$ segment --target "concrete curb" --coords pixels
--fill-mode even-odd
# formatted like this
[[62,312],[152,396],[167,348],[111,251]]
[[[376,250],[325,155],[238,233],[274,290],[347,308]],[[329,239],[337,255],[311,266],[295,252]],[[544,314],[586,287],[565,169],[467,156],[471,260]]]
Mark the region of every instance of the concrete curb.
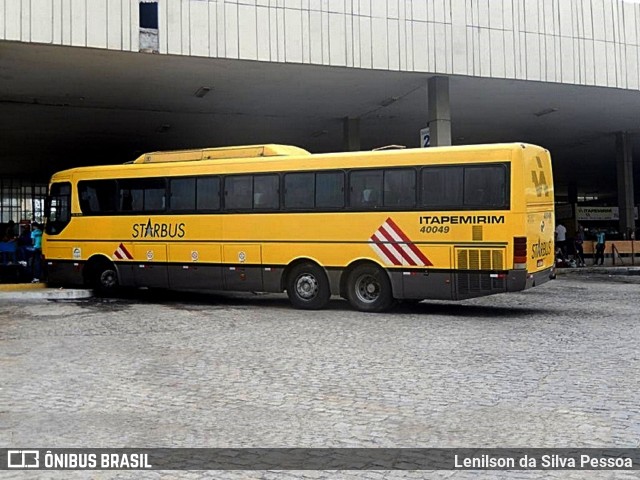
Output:
[[557,275],[574,274],[585,274],[616,275],[640,275],[640,267],[636,266],[622,266],[618,267],[606,266],[587,266],[589,267],[575,268],[558,268],[556,271]]
[[10,284],[0,285],[0,301],[10,301],[14,302],[36,300],[56,300],[61,299],[66,300],[91,298],[93,295],[93,291],[89,289],[75,289],[53,288],[47,288],[45,284]]

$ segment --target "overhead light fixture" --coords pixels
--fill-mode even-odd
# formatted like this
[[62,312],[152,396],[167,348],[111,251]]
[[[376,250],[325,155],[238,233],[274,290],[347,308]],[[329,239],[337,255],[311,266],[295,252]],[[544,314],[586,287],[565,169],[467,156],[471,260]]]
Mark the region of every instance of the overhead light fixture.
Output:
[[313,132],[311,135],[311,137],[315,138],[328,134],[328,130],[318,130],[320,131]]
[[212,87],[200,87],[194,94],[194,96],[198,98],[202,98],[208,94],[210,92],[211,88]]
[[157,133],[165,133],[172,127],[168,124],[164,124],[160,126],[159,126],[157,130]]
[[384,107],[386,107],[394,103],[399,100],[400,97],[394,96],[392,96],[380,102],[380,105]]
[[534,113],[535,116],[539,117],[553,113],[558,111],[558,109],[556,108],[548,108]]

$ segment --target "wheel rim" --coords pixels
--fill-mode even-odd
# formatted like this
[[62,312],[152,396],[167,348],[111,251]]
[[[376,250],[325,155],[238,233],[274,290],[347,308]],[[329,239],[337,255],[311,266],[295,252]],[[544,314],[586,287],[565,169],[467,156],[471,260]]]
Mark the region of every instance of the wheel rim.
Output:
[[381,284],[377,278],[369,274],[363,274],[356,279],[355,286],[355,293],[359,301],[370,304],[373,303],[379,299],[382,289]]
[[103,288],[112,288],[116,286],[117,282],[117,276],[115,271],[111,270],[106,270],[101,273],[99,280],[100,284]]
[[306,273],[297,277],[295,284],[295,290],[298,297],[305,300],[310,300],[316,297],[317,293],[318,295],[319,285],[318,280],[312,274]]

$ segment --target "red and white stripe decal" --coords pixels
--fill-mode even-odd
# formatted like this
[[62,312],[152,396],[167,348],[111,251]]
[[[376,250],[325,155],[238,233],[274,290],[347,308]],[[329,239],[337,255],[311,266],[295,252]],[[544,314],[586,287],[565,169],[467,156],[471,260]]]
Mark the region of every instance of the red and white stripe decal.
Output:
[[115,251],[113,255],[116,259],[122,260],[125,259],[131,260],[134,258],[131,254],[121,242],[118,247]]
[[403,265],[410,266],[432,266],[432,263],[406,235],[390,217],[374,232],[369,241],[371,247],[376,253],[386,264],[399,266]]

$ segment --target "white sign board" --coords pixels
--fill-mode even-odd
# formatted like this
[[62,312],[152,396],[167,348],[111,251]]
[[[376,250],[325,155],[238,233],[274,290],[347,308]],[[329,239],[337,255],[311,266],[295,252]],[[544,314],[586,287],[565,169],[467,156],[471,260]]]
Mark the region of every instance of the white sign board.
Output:
[[[619,220],[619,207],[582,207],[578,206],[576,209],[576,219],[579,221],[609,221],[611,220],[615,221]],[[638,220],[638,208],[634,207],[634,218]]]
[[425,148],[430,147],[430,131],[429,127],[427,127],[420,130],[420,148]]

